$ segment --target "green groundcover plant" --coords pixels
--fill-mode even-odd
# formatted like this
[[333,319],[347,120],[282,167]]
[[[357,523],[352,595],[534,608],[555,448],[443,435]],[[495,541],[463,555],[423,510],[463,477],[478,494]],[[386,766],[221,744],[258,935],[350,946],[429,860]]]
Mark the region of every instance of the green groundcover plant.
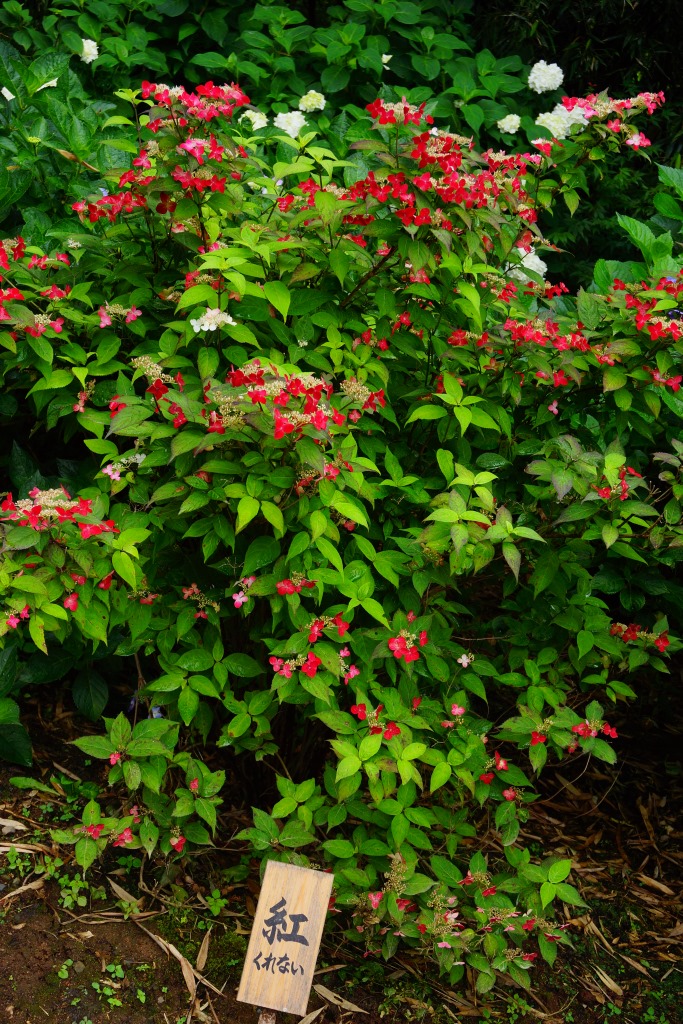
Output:
[[[48,229],[44,248],[9,236],[0,243],[3,398],[0,412],[17,437],[10,465],[13,489],[2,497],[0,736],[4,753],[25,764],[31,755],[15,698],[23,688],[69,675],[78,707],[96,721],[106,709],[112,660],[137,681],[128,687],[129,708],[75,745],[107,764],[119,811],[90,801],[78,828],[56,833],[86,869],[110,845],[176,856],[215,837],[226,772],[208,768],[201,751],[217,743],[230,766],[264,761],[277,781],[278,801],[256,809],[241,838],[257,856],[322,865],[336,874],[333,908],[348,939],[388,959],[403,945],[429,957],[456,984],[469,964],[483,993],[503,971],[524,987],[538,953],[551,963],[566,936],[554,908],[582,904],[565,858],[535,859],[517,840],[536,797],[535,779],[547,761],[592,757],[615,764],[613,705],[636,697],[639,670],[666,673],[668,653],[679,648],[666,617],[681,610],[681,589],[673,577],[681,552],[681,270],[671,239],[624,215],[622,225],[643,255],[637,263],[598,262],[592,287],[574,296],[545,280],[538,210],[577,200],[583,162],[647,144],[632,119],[659,106],[661,96],[565,98],[562,108],[575,115],[564,139],[538,138],[529,152],[477,151],[470,139],[439,125],[420,95],[386,94],[315,131],[303,114],[262,126],[241,87],[206,83],[193,89],[147,82],[129,95],[131,115],[104,117],[100,131],[133,160],[79,183],[74,209]],[[676,172],[663,169],[666,182],[683,195]],[[36,438],[51,457],[35,462]]]

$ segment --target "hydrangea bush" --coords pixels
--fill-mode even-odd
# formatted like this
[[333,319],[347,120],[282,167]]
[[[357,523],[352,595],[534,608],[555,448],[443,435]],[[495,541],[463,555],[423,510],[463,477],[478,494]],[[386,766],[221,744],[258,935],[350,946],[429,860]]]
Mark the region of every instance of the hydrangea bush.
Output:
[[567,140],[538,139],[530,152],[481,151],[434,115],[418,93],[373,99],[321,133],[289,122],[260,127],[241,87],[206,83],[192,90],[144,81],[128,117],[111,116],[101,128],[132,164],[78,179],[76,200],[43,249],[9,236],[0,244],[3,414],[17,438],[34,437],[54,456],[37,463],[16,443],[10,467],[14,490],[3,496],[0,728],[5,752],[29,758],[15,697],[22,687],[70,675],[77,704],[96,721],[107,708],[106,678],[114,661],[127,709],[75,744],[109,766],[109,806],[90,803],[78,829],[56,833],[86,869],[110,844],[171,855],[220,836],[221,788],[261,762],[273,781],[273,796],[240,837],[257,856],[322,865],[335,872],[334,912],[348,939],[387,959],[402,945],[429,955],[454,985],[469,964],[483,993],[502,971],[525,987],[538,953],[551,963],[566,937],[560,907],[583,904],[566,858],[532,856],[519,837],[536,797],[535,778],[547,763],[583,758],[616,762],[614,705],[635,697],[634,681],[643,667],[666,674],[668,653],[680,647],[666,616],[681,609],[681,592],[673,577],[681,552],[681,273],[670,233],[657,236],[627,216],[621,222],[643,255],[638,263],[599,262],[592,287],[575,295],[543,278],[538,210],[576,201],[584,161],[627,148],[652,97],[565,99],[562,108],[584,112]]

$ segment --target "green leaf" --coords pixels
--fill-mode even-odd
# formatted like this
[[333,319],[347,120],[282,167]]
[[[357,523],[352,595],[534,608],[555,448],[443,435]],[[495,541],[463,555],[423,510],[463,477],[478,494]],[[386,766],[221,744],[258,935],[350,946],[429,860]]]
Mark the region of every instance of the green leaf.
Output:
[[502,549],[503,557],[514,574],[517,581],[519,580],[519,574],[521,563],[521,555],[517,547],[512,543],[506,542],[502,544]]
[[354,775],[360,768],[362,763],[359,757],[355,755],[349,755],[341,760],[337,768],[336,777],[336,782]]
[[128,553],[121,551],[114,551],[112,557],[112,565],[116,573],[135,591],[137,584],[135,566],[133,561]]
[[335,508],[343,518],[368,528],[369,524],[365,512],[354,503],[345,497],[344,493],[337,491],[334,496],[331,503],[331,507]]
[[186,726],[190,724],[194,718],[199,707],[200,699],[196,691],[189,687],[185,687],[182,691],[178,699],[178,711],[183,721]]
[[189,672],[200,673],[213,667],[214,663],[213,657],[209,651],[204,648],[198,648],[182,653],[176,663],[176,667]]
[[332,857],[336,859],[347,859],[353,857],[355,853],[354,845],[347,840],[336,839],[327,841],[322,844],[323,849]]
[[141,843],[149,858],[156,847],[159,837],[159,829],[150,818],[145,818],[140,825],[139,836]]
[[271,501],[261,501],[261,511],[264,517],[275,529],[282,536],[285,532],[285,525],[283,515],[279,507]]
[[458,869],[451,861],[444,857],[439,855],[435,855],[430,858],[431,868],[438,880],[445,884],[456,892],[460,892],[459,883],[462,879],[462,874]]
[[244,496],[239,501],[237,509],[236,533],[240,533],[258,514],[260,507],[259,501],[250,496]]
[[411,413],[406,422],[406,424],[419,420],[433,420],[440,419],[447,415],[447,410],[441,406],[429,405],[421,405]]
[[382,744],[382,735],[381,734],[371,734],[367,736],[361,741],[358,752],[358,755],[361,761],[366,761],[372,758],[379,750]]
[[577,642],[579,653],[579,657],[583,657],[593,649],[594,645],[594,637],[591,631],[585,630],[580,630],[577,636]]
[[98,856],[98,846],[96,841],[89,837],[82,837],[76,844],[74,850],[77,864],[85,871],[88,869]]
[[141,782],[142,778],[140,766],[134,761],[126,759],[123,763],[123,774],[125,782],[129,790],[134,790],[138,788]]
[[[261,536],[252,541],[247,551],[242,571],[245,577],[251,575],[271,564],[280,556],[280,545],[277,540],[269,536]],[[272,504],[271,508],[277,512],[282,522],[282,515],[277,507]],[[266,502],[261,508],[265,516],[265,504],[271,504]]]
[[582,899],[577,891],[573,886],[563,883],[558,883],[556,887],[558,896],[563,900],[563,902],[578,906],[586,906],[586,903]]
[[107,736],[86,736],[70,742],[88,756],[100,759],[109,759],[110,756],[116,749]]
[[421,757],[427,749],[427,745],[420,742],[410,742],[404,749],[401,756],[405,760],[411,761]]
[[216,808],[213,802],[205,798],[197,797],[194,803],[196,813],[208,824],[213,833],[216,827]]
[[291,297],[289,289],[280,281],[272,281],[264,283],[263,290],[267,300],[282,316],[284,321],[286,320],[290,305]]
[[32,748],[30,739],[27,731],[23,725],[16,723],[2,723],[0,727],[0,759],[29,768],[32,764]]
[[541,886],[540,891],[540,895],[542,906],[544,909],[554,898],[557,892],[556,885],[550,882],[544,882]]
[[567,877],[571,871],[572,863],[570,859],[566,859],[555,862],[551,865],[548,872],[548,881],[554,883],[563,882]]
[[247,654],[239,653],[235,653],[227,656],[222,662],[230,673],[241,678],[251,678],[260,675],[264,673],[264,668],[253,658]]
[[109,695],[109,691],[106,681],[97,673],[91,670],[79,674],[74,682],[72,689],[72,696],[75,704],[79,711],[92,721],[96,721],[102,714],[106,706]]
[[434,793],[438,789],[448,782],[452,774],[452,766],[447,762],[442,762],[436,765],[432,773],[430,784],[430,793]]
[[619,539],[619,530],[614,524],[605,524],[602,529],[602,539],[606,547],[609,548]]

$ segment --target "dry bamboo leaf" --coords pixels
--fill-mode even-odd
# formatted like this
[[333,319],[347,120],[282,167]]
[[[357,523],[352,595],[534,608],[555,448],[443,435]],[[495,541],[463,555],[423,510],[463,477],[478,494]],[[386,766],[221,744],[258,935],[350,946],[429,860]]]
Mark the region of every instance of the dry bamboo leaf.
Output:
[[675,894],[673,890],[666,885],[657,880],[643,874],[638,874],[636,877],[646,885],[669,896],[674,896]]
[[0,897],[0,903],[13,898],[26,891],[40,889],[44,884],[45,879],[41,877],[14,890]]
[[7,834],[14,831],[26,831],[29,827],[22,822],[11,819],[0,817],[0,827],[2,827],[2,833]]
[[26,844],[18,842],[6,843],[4,842],[0,844],[0,853],[6,854],[11,850],[22,853],[44,853],[51,854],[50,848],[42,844]]
[[212,926],[210,926],[205,935],[197,955],[196,964],[196,969],[201,972],[204,969],[207,959]]
[[596,965],[592,965],[598,977],[609,990],[619,997],[623,997],[623,990],[603,969]]
[[129,893],[108,875],[108,879],[113,892],[117,897],[127,903],[132,904],[139,905],[139,899]]
[[312,1012],[308,1014],[303,1018],[299,1022],[299,1024],[310,1024],[327,1008],[323,1006]]
[[322,985],[317,984],[312,987],[323,998],[335,1005],[353,1012],[368,1014],[367,1012],[356,1005],[344,999]]
[[598,928],[593,921],[589,921],[585,928],[585,933],[596,935],[611,954],[614,955],[614,951],[603,934]]
[[144,927],[137,918],[133,918],[134,923],[165,951],[173,956],[181,965],[184,977],[186,977],[186,971],[191,972],[195,980],[200,982],[212,991],[223,998],[227,998],[224,992],[220,990],[193,968],[189,962],[179,951],[175,946]]
[[628,956],[620,953],[621,958],[634,968],[636,970],[644,975],[649,978],[651,977],[647,970],[640,964]]
[[82,778],[77,775],[65,767],[53,761],[53,766],[59,771],[63,774],[75,781],[82,782]]

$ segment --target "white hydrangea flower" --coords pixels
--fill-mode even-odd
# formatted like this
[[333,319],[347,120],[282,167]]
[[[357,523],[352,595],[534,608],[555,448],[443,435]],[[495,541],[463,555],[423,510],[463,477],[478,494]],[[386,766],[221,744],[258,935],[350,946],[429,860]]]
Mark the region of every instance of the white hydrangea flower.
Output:
[[93,39],[82,39],[82,48],[80,58],[82,62],[89,64],[98,58],[99,54],[98,44]]
[[306,112],[311,112],[324,109],[326,102],[324,95],[314,90],[310,90],[299,100],[299,110]]
[[519,115],[515,114],[509,114],[497,121],[497,126],[501,132],[508,134],[514,134],[519,130],[521,123],[521,119]]
[[260,130],[268,125],[268,119],[262,112],[253,110],[246,110],[239,119],[240,123],[245,120],[249,122],[253,131]]
[[541,93],[554,90],[562,84],[564,76],[562,69],[556,64],[548,64],[542,60],[533,65],[529,75],[528,84],[529,88],[537,93]]
[[274,125],[293,138],[297,138],[300,132],[306,123],[305,117],[298,111],[290,111],[290,112],[278,114],[274,119]]
[[548,129],[556,139],[565,139],[574,124],[585,125],[587,120],[582,110],[576,106],[572,111],[568,111],[562,104],[556,104],[552,111],[542,113],[536,119],[535,123]]
[[207,308],[198,319],[189,321],[196,334],[202,331],[214,331],[223,325],[235,325],[236,321],[230,316],[217,308]]
[[2,87],[0,91],[5,100],[9,102],[15,98],[14,94],[11,93],[6,87]]
[[526,252],[519,247],[517,250],[520,256],[521,264],[513,267],[508,266],[508,276],[514,279],[522,282],[526,282],[530,280],[522,267],[543,277],[547,272],[547,266],[544,261],[540,259],[534,251]]
[[393,55],[391,54],[383,54],[381,55],[382,65],[387,66],[393,57]]

